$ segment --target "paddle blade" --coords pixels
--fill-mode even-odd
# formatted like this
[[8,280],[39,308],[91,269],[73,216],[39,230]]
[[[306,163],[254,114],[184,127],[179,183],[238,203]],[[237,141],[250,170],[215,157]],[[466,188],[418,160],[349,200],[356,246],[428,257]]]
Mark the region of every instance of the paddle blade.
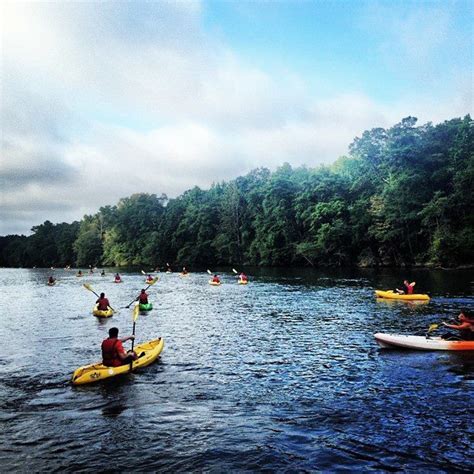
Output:
[[88,290],[92,292],[94,292],[94,291],[90,285],[91,284],[84,283],[83,286],[84,287]]
[[143,270],[142,268],[141,273],[144,275],[146,275],[146,271],[145,273]]
[[437,324],[431,324],[428,329],[428,332],[431,332],[439,328],[439,325]]
[[133,313],[133,319],[134,323],[138,318],[139,314],[139,304],[137,304],[134,306]]
[[214,274],[208,269],[207,268],[207,273],[211,275]]
[[231,270],[236,274],[238,274],[237,270],[234,268]]

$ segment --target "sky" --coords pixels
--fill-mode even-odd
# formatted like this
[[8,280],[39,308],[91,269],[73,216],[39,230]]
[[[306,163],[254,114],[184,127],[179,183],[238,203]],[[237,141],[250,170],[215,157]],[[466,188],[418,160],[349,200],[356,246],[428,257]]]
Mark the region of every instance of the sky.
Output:
[[469,0],[367,1],[331,0],[253,1],[181,1],[31,2],[3,0],[0,4],[0,235],[29,234],[32,226],[45,222],[72,222],[135,193],[145,192],[174,197],[197,185],[206,190],[213,182],[228,181],[261,166],[273,170],[287,161],[293,166],[329,164],[348,152],[348,145],[366,129],[391,126],[410,115],[418,118],[418,123],[439,122],[473,113],[473,46],[474,2]]

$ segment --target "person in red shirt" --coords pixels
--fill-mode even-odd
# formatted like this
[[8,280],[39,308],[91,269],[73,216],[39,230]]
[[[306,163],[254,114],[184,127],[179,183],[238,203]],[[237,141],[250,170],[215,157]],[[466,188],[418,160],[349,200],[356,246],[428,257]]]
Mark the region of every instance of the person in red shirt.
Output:
[[97,309],[102,311],[106,311],[110,305],[109,300],[105,297],[105,293],[101,293],[99,298],[96,302],[97,305],[98,303],[98,307]]
[[123,365],[129,364],[138,358],[136,353],[133,351],[126,352],[123,347],[122,343],[128,340],[132,340],[136,337],[134,335],[119,339],[118,337],[119,329],[113,326],[109,331],[109,337],[103,341],[101,346],[103,362],[103,365],[111,367],[117,367]]
[[247,282],[248,280],[247,274],[246,276],[243,272],[239,275],[239,279],[242,281],[243,281]]
[[[458,317],[460,324],[449,324],[445,322],[441,323],[445,326],[449,328],[458,330],[461,340],[474,340],[474,317],[469,314],[466,310],[461,310],[461,311]],[[446,338],[451,335],[449,334],[442,337]]]
[[140,294],[138,298],[139,304],[148,304],[148,295],[145,291],[145,289],[142,289]]
[[212,279],[212,282],[219,283],[220,283],[220,280],[217,274],[215,274]]
[[414,288],[414,287],[416,284],[416,282],[413,282],[409,283],[408,280],[404,280],[404,282],[403,282],[406,289],[405,291],[397,288],[396,291],[400,294],[413,294]]

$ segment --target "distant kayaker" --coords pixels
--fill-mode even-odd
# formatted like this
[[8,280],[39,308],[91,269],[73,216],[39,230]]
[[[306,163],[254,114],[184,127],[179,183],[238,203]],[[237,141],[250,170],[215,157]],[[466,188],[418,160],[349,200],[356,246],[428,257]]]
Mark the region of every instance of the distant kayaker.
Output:
[[153,278],[151,274],[148,274],[146,280],[147,284],[148,283],[153,281]]
[[101,272],[101,276],[105,276],[105,272],[103,269]]
[[148,295],[145,290],[146,289],[142,289],[140,294],[138,298],[137,299],[139,302],[139,304],[148,304]]
[[97,309],[101,311],[107,311],[109,306],[110,306],[109,300],[105,297],[105,293],[102,292],[100,295],[99,299],[95,302],[98,306],[98,308]]
[[212,282],[215,283],[220,283],[220,280],[218,275],[216,274],[215,274],[212,279]]
[[77,276],[83,276],[82,272],[80,269],[77,273]]
[[128,364],[137,359],[137,354],[133,351],[126,352],[123,347],[122,343],[128,340],[132,340],[136,337],[134,335],[119,339],[118,337],[119,329],[115,327],[109,328],[109,337],[103,341],[101,347],[102,351],[103,365],[111,367],[116,367]]
[[115,281],[119,282],[120,280],[121,282],[121,277],[118,272],[117,274],[116,272],[115,277]]
[[184,275],[188,274],[188,272],[185,266],[184,268],[183,266],[182,273]]
[[239,278],[242,282],[243,281],[247,282],[248,280],[247,274],[246,276],[242,271],[240,275],[239,274]]
[[53,276],[50,276],[48,280],[48,284],[52,285],[53,284],[55,283],[55,280]]
[[[448,328],[455,329],[459,331],[460,338],[463,340],[474,340],[474,316],[470,315],[466,310],[462,310],[458,316],[460,324],[450,324],[445,322],[441,323]],[[443,336],[443,338],[449,338],[450,334]]]
[[396,292],[400,294],[409,294],[409,295],[413,294],[414,288],[414,287],[416,284],[416,282],[413,282],[409,283],[408,280],[404,280],[404,282],[405,290],[396,289]]

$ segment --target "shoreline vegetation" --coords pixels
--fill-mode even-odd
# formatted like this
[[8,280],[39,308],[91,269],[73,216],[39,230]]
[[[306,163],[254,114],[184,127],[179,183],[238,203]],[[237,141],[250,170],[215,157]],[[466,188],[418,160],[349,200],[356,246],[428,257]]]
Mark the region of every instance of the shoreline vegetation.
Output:
[[0,237],[0,267],[65,267],[159,265],[168,261],[173,266],[230,266],[234,265],[336,267],[409,267],[455,269],[474,267],[474,123],[469,115],[436,124],[416,125],[417,119],[409,116],[389,129],[377,128],[365,132],[349,145],[349,154],[338,159],[334,164],[313,169],[305,167],[292,168],[287,162],[274,171],[260,168],[228,182],[214,183],[208,191],[195,187],[172,199],[164,195],[140,193],[121,199],[116,205],[102,207],[95,215],[85,215],[80,222],[54,224],[49,221],[34,227],[30,236],[12,235]]

